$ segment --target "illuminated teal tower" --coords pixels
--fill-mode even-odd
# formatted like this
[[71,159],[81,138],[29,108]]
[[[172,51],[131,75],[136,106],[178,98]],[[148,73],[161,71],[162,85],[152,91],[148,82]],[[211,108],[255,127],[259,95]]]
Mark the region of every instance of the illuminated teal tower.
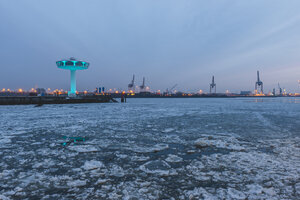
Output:
[[88,62],[80,61],[76,60],[75,58],[71,57],[70,59],[66,60],[57,61],[56,64],[58,68],[70,70],[71,75],[70,84],[70,91],[68,92],[68,96],[76,96],[76,70],[83,70],[88,69],[89,65],[89,63]]

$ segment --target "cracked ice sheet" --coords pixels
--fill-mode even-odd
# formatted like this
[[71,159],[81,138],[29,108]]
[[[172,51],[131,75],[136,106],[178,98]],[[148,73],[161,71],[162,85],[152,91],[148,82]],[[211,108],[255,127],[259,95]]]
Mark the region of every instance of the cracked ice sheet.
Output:
[[[285,104],[285,110],[279,109],[282,104],[280,99],[261,103],[242,100],[202,99],[180,100],[176,99],[171,101],[161,100],[146,103],[138,99],[136,103],[119,104],[57,105],[46,105],[41,109],[28,106],[12,107],[0,107],[1,142],[0,163],[0,198],[19,199],[33,198],[42,199],[158,199],[296,199],[299,195],[300,154],[299,123],[300,115],[293,103]],[[61,145],[63,136],[83,136],[89,138],[83,145],[72,145],[65,147]]]

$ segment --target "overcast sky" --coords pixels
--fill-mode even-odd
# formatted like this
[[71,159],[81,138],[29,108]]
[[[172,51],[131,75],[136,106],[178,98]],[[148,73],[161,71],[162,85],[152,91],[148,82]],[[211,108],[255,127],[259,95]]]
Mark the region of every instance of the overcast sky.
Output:
[[135,73],[138,86],[142,81],[142,77],[146,76],[146,84],[153,90],[159,89],[163,90],[178,83],[178,90],[186,91],[209,90],[209,83],[213,74],[215,78],[218,92],[223,92],[227,89],[233,92],[238,92],[242,90],[253,90],[256,79],[256,71],[260,70],[261,78],[265,85],[265,92],[271,91],[279,83],[290,91],[300,91],[297,81],[300,77],[300,0],[253,0],[249,1],[233,0],[151,0],[147,1],[141,0],[108,0],[104,1],[96,0],[0,0],[0,55],[1,59],[0,70],[0,87],[13,89],[20,88],[44,87],[69,89],[69,71],[56,68],[55,62],[63,58],[68,58],[72,56],[91,63],[89,69],[77,72],[77,90],[87,89],[91,90],[98,86],[104,86],[108,88],[126,88],[132,77]]

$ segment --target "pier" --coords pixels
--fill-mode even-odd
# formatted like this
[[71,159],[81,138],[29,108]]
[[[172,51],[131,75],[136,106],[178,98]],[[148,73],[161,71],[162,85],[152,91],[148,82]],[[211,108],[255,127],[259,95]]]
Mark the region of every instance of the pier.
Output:
[[22,105],[35,104],[39,105],[46,104],[68,104],[89,103],[101,103],[118,102],[109,95],[103,95],[101,96],[86,96],[82,97],[80,96],[75,98],[71,98],[63,96],[8,96],[0,97],[0,105]]

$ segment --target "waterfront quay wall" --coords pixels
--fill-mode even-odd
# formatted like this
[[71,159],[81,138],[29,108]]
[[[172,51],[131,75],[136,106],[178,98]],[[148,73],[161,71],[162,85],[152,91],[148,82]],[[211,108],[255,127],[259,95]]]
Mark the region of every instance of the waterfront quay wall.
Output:
[[89,103],[102,103],[115,102],[115,100],[109,95],[105,95],[101,96],[82,96],[71,98],[67,97],[53,96],[10,96],[0,97],[0,105],[17,105],[38,104],[60,104]]

